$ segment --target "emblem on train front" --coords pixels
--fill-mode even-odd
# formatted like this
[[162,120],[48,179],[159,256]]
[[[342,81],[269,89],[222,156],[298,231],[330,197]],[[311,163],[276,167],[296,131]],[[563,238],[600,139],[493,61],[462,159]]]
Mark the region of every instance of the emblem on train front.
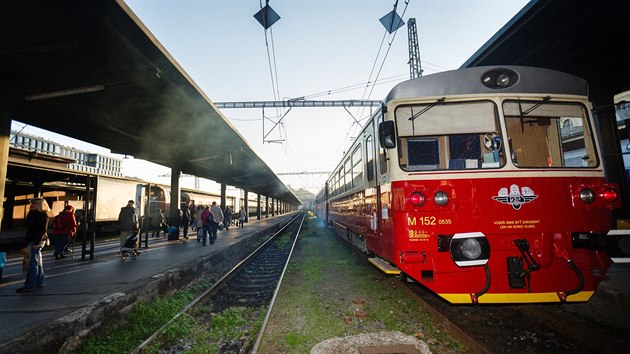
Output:
[[534,200],[538,197],[531,188],[527,187],[522,187],[519,191],[519,187],[514,184],[510,186],[509,194],[507,188],[501,188],[499,191],[497,196],[493,196],[492,198],[497,201],[504,204],[508,204],[512,206],[515,210],[519,210],[523,204],[528,203]]

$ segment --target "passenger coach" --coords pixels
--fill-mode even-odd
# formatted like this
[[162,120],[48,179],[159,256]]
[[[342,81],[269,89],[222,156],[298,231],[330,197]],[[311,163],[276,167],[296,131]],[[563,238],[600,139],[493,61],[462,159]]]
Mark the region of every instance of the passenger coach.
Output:
[[578,77],[551,70],[527,67],[504,66],[471,68],[439,73],[404,82],[394,88],[354,142],[317,197],[317,212],[332,225],[338,234],[365,252],[375,256],[369,260],[384,271],[413,278],[451,303],[587,302],[613,262],[630,261],[630,230],[611,230],[611,210],[621,206],[618,185],[605,182],[603,161],[591,114],[587,83]]

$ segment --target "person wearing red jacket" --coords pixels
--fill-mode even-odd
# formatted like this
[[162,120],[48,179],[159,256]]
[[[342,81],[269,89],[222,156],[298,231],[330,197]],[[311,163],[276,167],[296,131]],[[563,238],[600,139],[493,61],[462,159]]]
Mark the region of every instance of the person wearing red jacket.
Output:
[[207,242],[208,235],[210,234],[210,230],[213,217],[213,215],[211,211],[209,206],[205,206],[202,212],[201,211],[202,232],[201,239],[203,242],[203,246],[206,246]]
[[63,211],[56,216],[53,221],[53,232],[54,250],[55,259],[61,259],[65,258],[64,254],[65,250],[69,243],[70,237],[74,237],[77,229],[77,224],[73,205],[66,205]]

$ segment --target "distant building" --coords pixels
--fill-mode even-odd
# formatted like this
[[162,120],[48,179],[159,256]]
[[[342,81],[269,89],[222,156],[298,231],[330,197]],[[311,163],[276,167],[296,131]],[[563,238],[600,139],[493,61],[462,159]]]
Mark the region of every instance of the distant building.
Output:
[[75,160],[76,162],[67,164],[67,169],[117,177],[123,177],[122,170],[122,160],[99,154],[93,153],[62,145],[47,139],[15,131],[11,131],[10,138],[10,147],[58,157],[62,157]]

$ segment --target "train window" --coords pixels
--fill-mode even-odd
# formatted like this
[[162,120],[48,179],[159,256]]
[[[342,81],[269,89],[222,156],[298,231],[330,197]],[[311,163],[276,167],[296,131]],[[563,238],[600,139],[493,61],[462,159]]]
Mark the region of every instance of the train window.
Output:
[[399,136],[422,136],[479,133],[496,131],[496,121],[495,106],[493,102],[489,101],[476,101],[474,102],[457,102],[435,105],[433,102],[425,104],[413,105],[407,105],[396,108],[396,122]]
[[500,168],[505,162],[503,155],[496,105],[492,101],[445,102],[443,99],[438,102],[431,102],[424,104],[399,106],[395,111],[398,137],[398,152],[399,164],[403,170],[416,171],[451,169]]
[[372,136],[371,135],[367,137],[366,142],[366,151],[367,177],[366,175],[368,183],[369,182],[373,180],[374,180],[374,144]]
[[540,101],[506,101],[503,106],[509,140],[510,155],[514,164],[519,167],[533,167],[537,168],[546,167],[582,168],[595,167],[599,164],[593,140],[593,136],[588,119],[586,107],[578,103],[570,103],[548,102],[548,100]]
[[440,155],[438,139],[417,138],[407,140],[407,146],[408,166],[410,170],[432,170],[437,169],[440,164]]
[[352,182],[353,188],[361,184],[363,176],[363,167],[362,162],[361,145],[357,146],[352,155]]
[[345,173],[344,184],[343,190],[346,191],[350,190],[352,187],[352,165],[351,160],[352,159],[348,158],[345,163],[344,166]]
[[343,167],[339,170],[338,174],[337,185],[337,193],[335,194],[339,194],[343,192],[344,190],[345,185],[344,178],[345,177],[344,174]]

